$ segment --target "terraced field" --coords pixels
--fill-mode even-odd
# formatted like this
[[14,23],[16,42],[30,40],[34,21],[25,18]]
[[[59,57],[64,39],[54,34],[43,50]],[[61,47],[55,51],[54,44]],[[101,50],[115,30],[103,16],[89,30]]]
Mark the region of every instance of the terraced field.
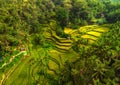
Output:
[[[44,53],[43,51],[44,49],[39,48],[33,49],[31,50],[31,54],[30,56],[25,58],[20,61],[8,78],[6,78],[4,82],[0,85],[50,85],[53,83],[51,82],[47,82],[50,80],[55,80],[53,81],[59,80],[58,76],[56,75],[62,75],[61,71],[67,67],[65,66],[67,61],[72,62],[78,59],[79,57],[79,56],[74,50],[73,52],[72,45],[73,43],[81,38],[86,39],[91,43],[95,43],[95,42],[100,35],[108,30],[108,28],[101,26],[93,25],[89,25],[91,26],[85,26],[80,28],[76,30],[74,30],[69,28],[65,28],[64,32],[67,34],[69,34],[71,37],[71,39],[63,38],[58,37],[54,31],[46,33],[46,37],[49,41],[53,43],[53,48],[45,51]],[[45,56],[42,56],[43,55]]]

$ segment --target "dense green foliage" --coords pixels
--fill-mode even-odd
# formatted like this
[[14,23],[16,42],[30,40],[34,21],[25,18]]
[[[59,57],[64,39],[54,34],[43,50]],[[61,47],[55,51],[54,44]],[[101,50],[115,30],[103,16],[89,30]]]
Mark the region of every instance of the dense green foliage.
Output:
[[[21,45],[25,45],[25,47],[29,53],[29,54],[33,56],[31,52],[32,50],[36,50],[38,53],[39,58],[36,62],[40,64],[40,69],[38,73],[40,75],[38,76],[43,75],[50,85],[66,85],[69,81],[71,85],[86,85],[90,84],[99,85],[118,85],[118,83],[120,83],[120,52],[120,1],[104,0],[0,0],[0,56],[2,56],[4,60],[3,63],[9,57],[13,55],[14,55],[15,50],[20,50]],[[105,33],[100,37],[96,43],[92,44],[89,45],[91,46],[87,49],[83,47],[78,46],[78,43],[83,44],[84,42],[84,45],[88,44],[87,40],[80,39],[79,41],[75,41],[73,38],[72,48],[71,49],[75,51],[79,56],[77,60],[72,62],[66,61],[64,65],[64,68],[60,69],[60,73],[57,73],[53,70],[56,74],[57,78],[48,74],[47,75],[46,69],[48,69],[48,62],[50,58],[53,61],[58,65],[59,65],[59,61],[55,61],[57,60],[51,58],[48,51],[54,48],[54,44],[56,44],[60,45],[60,43],[67,48],[71,42],[62,42],[62,40],[66,40],[66,37],[70,36],[68,35],[67,35],[63,32],[65,27],[76,29],[80,26],[88,25],[90,24],[99,24],[97,25],[109,24],[109,31]],[[49,31],[50,34],[52,34],[52,31],[56,33],[56,35],[51,35],[51,41],[47,38],[46,37],[45,33]],[[42,51],[38,52],[38,48],[42,48]],[[59,40],[56,36],[63,37]],[[33,83],[37,84],[37,80],[33,82]],[[69,50],[64,48],[65,52]],[[19,61],[20,57],[19,59],[14,62]],[[52,41],[56,43],[54,43],[50,42]],[[44,85],[44,82],[41,83]],[[58,48],[57,45],[56,48]],[[63,44],[66,43],[65,45]]]
[[[119,10],[120,4],[118,1],[117,3],[108,1],[103,1],[95,0],[97,1],[91,0],[59,0],[61,1],[56,0],[50,1],[52,0],[35,0],[31,1],[27,0],[11,0],[9,1],[4,0],[0,1],[0,19],[1,17],[0,24],[0,35],[1,33],[0,42],[0,49],[2,50],[2,54],[3,56],[5,51],[9,51],[9,49],[6,49],[6,47],[11,46],[15,46],[19,44],[23,39],[27,37],[27,34],[34,34],[42,32],[42,28],[47,25],[50,24],[51,20],[55,20],[57,25],[61,25],[59,27],[57,30],[62,28],[63,29],[66,26],[74,28],[76,28],[81,25],[85,25],[94,23],[98,23],[102,24],[104,23],[111,22],[112,23],[117,21],[120,19],[120,15]],[[62,34],[64,33],[59,33]]]
[[[119,49],[120,44],[119,40],[120,32],[120,22],[115,23],[117,24],[112,25],[110,30],[109,31],[109,32],[103,34],[95,44],[91,44],[91,46],[86,52],[86,50],[83,46],[83,48],[79,48],[79,46],[76,46],[76,43],[74,48],[76,47],[75,51],[79,52],[81,56],[80,57],[79,59],[74,62],[73,63],[73,67],[74,65],[78,65],[78,67],[76,68],[72,67],[72,69],[78,69],[78,72],[77,77],[79,80],[77,82],[80,80],[84,82],[83,83],[84,85],[86,81],[86,84],[90,83],[90,82],[95,84],[96,85],[100,84],[101,85],[109,85],[113,84],[118,85],[117,83],[120,83],[120,76],[119,74],[120,70],[120,66],[118,65],[120,62],[120,47]],[[82,75],[79,75],[79,69],[83,70],[82,71]],[[79,82],[80,84],[82,83],[80,82]],[[80,64],[81,63],[83,64]]]

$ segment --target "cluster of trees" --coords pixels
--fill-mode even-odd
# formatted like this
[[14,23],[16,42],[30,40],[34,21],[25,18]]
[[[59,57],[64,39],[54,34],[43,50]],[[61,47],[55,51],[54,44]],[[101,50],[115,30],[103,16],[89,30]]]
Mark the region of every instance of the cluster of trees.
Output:
[[56,19],[60,25],[61,26],[66,26],[74,28],[77,28],[77,26],[90,24],[97,23],[99,24],[108,23],[106,22],[111,23],[109,22],[113,23],[120,19],[119,16],[120,14],[119,9],[120,3],[119,1],[105,0],[107,1],[101,0],[59,0],[59,3],[58,0],[53,0],[55,7]]
[[[103,0],[31,0],[12,0],[6,1],[8,0],[3,0],[1,1],[0,2],[0,12],[0,33],[2,36],[0,39],[1,44],[5,44],[6,47],[7,45],[8,44],[13,45],[18,44],[18,40],[20,37],[25,35],[25,32],[31,33],[35,33],[40,32],[43,24],[48,24],[52,21],[50,20],[55,20],[57,24],[58,25],[63,28],[66,26],[74,28],[78,27],[77,26],[90,24],[95,22],[102,23],[106,21],[109,22],[115,22],[120,19],[120,12],[119,10],[120,2],[118,1],[115,2],[110,0],[105,1]],[[3,45],[0,49],[4,49]],[[16,37],[13,37],[14,36]]]

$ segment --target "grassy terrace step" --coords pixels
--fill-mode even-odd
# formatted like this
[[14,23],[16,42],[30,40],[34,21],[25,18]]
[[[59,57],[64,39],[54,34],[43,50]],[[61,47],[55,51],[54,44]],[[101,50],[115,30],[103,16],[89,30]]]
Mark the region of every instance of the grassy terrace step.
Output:
[[66,47],[62,46],[63,47],[55,45],[55,49],[60,52],[63,53],[65,53],[69,51],[71,47],[70,45],[70,47]]
[[[90,26],[86,26],[80,27],[80,28],[76,30],[72,29],[69,28],[68,30],[68,28],[66,29],[65,30],[66,33],[70,34],[71,34],[75,32],[87,32],[96,30],[96,31],[100,32],[104,32],[108,31],[108,26],[104,26],[94,25],[88,25]],[[66,31],[69,31],[70,30],[70,32],[69,33]]]
[[55,46],[55,48],[53,48],[59,52],[64,53],[65,53],[69,51],[69,49],[63,49]]
[[64,47],[71,46],[71,43],[66,42],[68,43],[61,43],[57,41],[53,38],[46,38],[55,44],[61,46],[66,46]]
[[89,39],[97,40],[97,38],[93,36],[86,35],[84,35],[80,37],[84,38]]
[[[97,35],[93,34],[95,32],[89,32],[84,35],[92,36],[96,38],[98,38],[99,35],[100,37],[100,33],[95,34]],[[83,34],[82,36],[84,36]]]
[[55,47],[56,47],[63,50],[68,50],[72,47],[70,46],[68,47],[55,45]]
[[65,38],[58,38],[58,36],[50,36],[59,42],[62,43],[71,43],[72,41],[73,40],[69,40]]
[[81,36],[87,34],[91,34],[92,36],[99,37],[103,32],[104,34],[105,30],[101,30],[101,32],[98,28],[98,30],[94,29],[84,32],[81,32],[75,31],[70,34],[73,36]]
[[[100,33],[104,33],[104,30],[101,30],[101,31],[98,29],[92,29],[91,31],[94,32]],[[89,31],[89,32],[90,32],[90,31]]]

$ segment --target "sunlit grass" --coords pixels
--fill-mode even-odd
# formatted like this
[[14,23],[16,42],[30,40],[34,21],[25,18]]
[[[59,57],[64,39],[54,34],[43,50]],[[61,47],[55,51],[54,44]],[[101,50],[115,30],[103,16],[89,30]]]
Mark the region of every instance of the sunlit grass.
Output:
[[[64,31],[66,34],[70,34],[72,37],[75,36],[81,36],[81,38],[85,38],[90,39],[91,42],[93,42],[93,40],[97,40],[97,37],[102,36],[100,35],[104,32],[107,32],[108,30],[109,29],[105,26],[93,25],[87,25],[89,26],[84,26],[77,29],[67,28],[64,29]],[[80,33],[85,33],[82,35],[80,35]],[[78,33],[78,31],[79,31],[79,32]]]
[[74,31],[74,29],[68,28],[64,28],[64,33],[69,34]]
[[91,31],[89,32],[86,33],[88,34],[92,34],[90,35],[98,36],[98,38],[101,34],[102,33]]

